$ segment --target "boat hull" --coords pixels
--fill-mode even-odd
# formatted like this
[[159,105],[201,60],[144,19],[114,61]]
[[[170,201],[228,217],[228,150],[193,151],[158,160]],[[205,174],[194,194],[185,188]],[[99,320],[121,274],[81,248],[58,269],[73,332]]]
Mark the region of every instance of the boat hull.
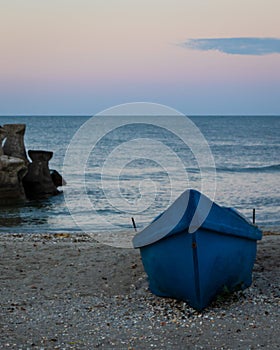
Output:
[[155,295],[174,298],[185,301],[195,309],[200,310],[208,306],[217,295],[224,291],[230,292],[239,289],[244,289],[250,286],[252,282],[252,272],[256,256],[257,245],[255,240],[225,234],[218,232],[201,229],[191,235],[186,231],[171,237],[167,237],[153,244],[147,245],[140,248],[141,255],[144,268],[148,276],[150,289]]

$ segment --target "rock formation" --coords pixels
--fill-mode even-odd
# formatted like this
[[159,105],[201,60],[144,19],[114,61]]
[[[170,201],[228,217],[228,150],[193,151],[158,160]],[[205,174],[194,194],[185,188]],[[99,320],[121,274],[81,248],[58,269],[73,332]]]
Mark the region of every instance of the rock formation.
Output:
[[52,180],[55,186],[58,187],[65,186],[66,184],[66,182],[60,174],[59,172],[53,169],[50,169],[50,173],[51,173]]
[[[25,193],[22,182],[22,178],[27,174],[26,153],[25,154],[25,159],[21,159],[10,155],[12,154],[19,154],[19,147],[17,147],[12,143],[13,137],[13,129],[16,133],[19,131],[21,135],[24,134],[25,125],[23,129],[22,126],[18,127],[0,127],[0,204],[8,204],[19,201],[24,201],[26,198]],[[16,136],[17,142],[21,137]],[[5,139],[6,139],[4,147],[2,146]],[[24,152],[20,152],[21,156],[24,155]],[[5,153],[5,147],[9,154]],[[25,152],[24,143],[23,145],[23,149]],[[8,144],[6,143],[9,138]],[[22,148],[22,144],[20,147]]]
[[6,155],[1,155],[0,158],[0,204],[8,204],[19,201],[23,201],[26,199],[25,194],[24,187],[23,189],[22,179],[27,172],[27,167],[25,161],[21,159],[15,157],[11,157]]
[[2,145],[3,144],[3,140],[6,138],[7,134],[4,128],[0,126],[0,155],[1,157],[4,153]]
[[44,151],[40,150],[29,150],[28,154],[32,161],[28,166],[28,171],[27,175],[23,178],[23,184],[27,198],[33,199],[36,198],[43,198],[58,194],[59,192],[52,179],[48,164],[53,155],[53,152]]
[[27,158],[24,142],[24,136],[26,127],[25,124],[4,124],[3,129],[6,134],[6,139],[4,144],[3,149],[4,154],[13,157],[19,158],[24,160],[27,165],[29,162]]
[[50,171],[48,163],[53,156],[53,152],[37,150],[27,152],[33,163],[28,160],[24,144],[25,124],[7,124],[2,127],[0,125],[0,205],[28,199],[43,198],[51,196],[60,193],[57,188],[66,184],[61,175],[55,170]]

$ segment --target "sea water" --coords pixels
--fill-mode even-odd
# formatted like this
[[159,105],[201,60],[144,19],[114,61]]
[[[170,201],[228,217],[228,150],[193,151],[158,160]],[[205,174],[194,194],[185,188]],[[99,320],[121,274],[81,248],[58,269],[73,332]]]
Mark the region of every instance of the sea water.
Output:
[[[109,230],[121,231],[132,230],[131,217],[135,219],[138,229],[143,228],[152,220],[170,205],[175,195],[182,193],[187,187],[201,189],[201,171],[207,176],[207,169],[201,169],[193,152],[178,138],[165,130],[142,124],[133,125],[133,116],[129,127],[115,129],[98,140],[87,157],[86,162],[82,167],[79,161],[83,154],[83,148],[76,155],[65,173],[63,166],[66,152],[75,134],[85,122],[89,121],[90,116],[51,116],[7,117],[1,116],[0,125],[8,123],[26,123],[25,145],[27,150],[46,150],[55,152],[50,162],[50,168],[65,174],[67,184],[64,191],[68,196],[60,195],[42,200],[29,201],[23,204],[0,207],[0,232],[27,233],[99,232]],[[279,190],[280,170],[280,116],[195,116],[189,118],[199,129],[209,147],[215,163],[216,174],[215,185],[209,172],[208,188],[216,187],[214,199],[218,204],[236,208],[251,220],[254,207],[256,211],[256,225],[269,230],[280,230],[280,194]],[[140,138],[146,143],[136,142],[130,150],[122,151],[123,145]],[[183,163],[183,169],[176,168],[172,153]],[[156,147],[156,142],[163,145],[158,153]],[[95,131],[91,130],[93,140]],[[110,119],[106,118],[106,123],[110,123]]]

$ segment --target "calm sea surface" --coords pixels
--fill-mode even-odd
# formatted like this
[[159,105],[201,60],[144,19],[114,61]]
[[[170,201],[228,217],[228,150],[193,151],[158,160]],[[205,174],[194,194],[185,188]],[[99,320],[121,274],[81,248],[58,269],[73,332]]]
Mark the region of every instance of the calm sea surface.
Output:
[[[91,232],[101,232],[109,229],[115,231],[131,230],[131,217],[133,216],[139,228],[143,227],[170,205],[174,198],[188,187],[201,189],[201,170],[198,165],[196,155],[176,137],[162,129],[142,124],[133,125],[133,116],[132,125],[116,129],[100,138],[87,157],[86,164],[81,168],[80,160],[84,157],[84,151],[82,147],[74,153],[72,161],[64,173],[67,184],[64,190],[66,194],[39,201],[30,201],[23,205],[0,207],[0,232],[26,233],[77,232],[84,230]],[[216,172],[216,182],[215,201],[219,204],[236,208],[249,218],[252,218],[252,209],[256,208],[256,223],[263,228],[280,230],[280,117],[262,116],[198,116],[190,118],[200,130],[210,148],[215,162]],[[74,135],[90,117],[62,116],[2,117],[0,119],[0,125],[7,123],[26,123],[25,145],[27,150],[37,149],[54,151],[54,155],[50,163],[50,168],[55,169],[62,173],[65,153]],[[184,166],[184,170],[177,168],[172,158],[172,154],[177,156]],[[208,187],[214,186],[213,178],[209,175]],[[89,130],[94,140],[96,130]]]

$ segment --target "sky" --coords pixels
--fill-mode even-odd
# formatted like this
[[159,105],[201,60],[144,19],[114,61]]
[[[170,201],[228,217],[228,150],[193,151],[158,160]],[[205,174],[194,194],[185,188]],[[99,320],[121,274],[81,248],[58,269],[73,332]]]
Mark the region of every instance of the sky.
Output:
[[112,106],[129,102],[150,102],[164,104],[188,115],[267,115],[280,115],[280,0],[65,0],[0,0],[0,115],[92,115]]

